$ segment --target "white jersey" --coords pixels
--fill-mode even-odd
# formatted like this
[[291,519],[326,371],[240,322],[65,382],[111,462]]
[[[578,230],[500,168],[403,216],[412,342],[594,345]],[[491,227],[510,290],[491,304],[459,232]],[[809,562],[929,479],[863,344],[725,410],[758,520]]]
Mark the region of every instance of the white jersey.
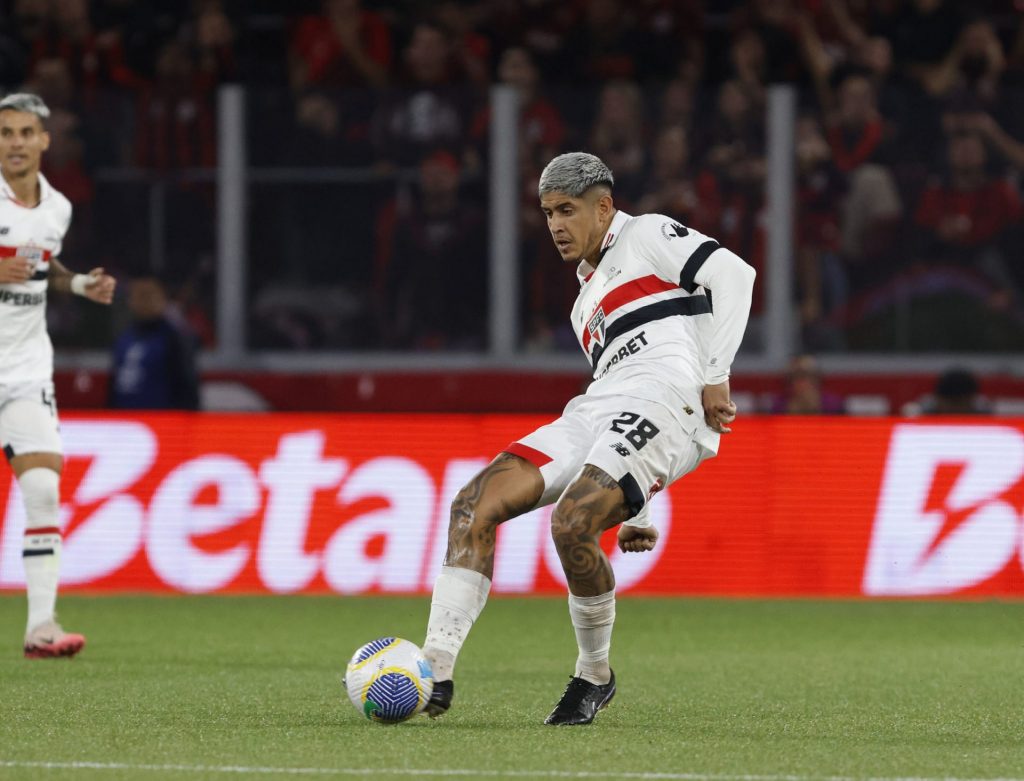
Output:
[[634,217],[618,211],[602,242],[601,258],[596,269],[583,260],[576,269],[582,286],[572,312],[572,323],[581,346],[592,366],[594,379],[586,395],[618,395],[658,402],[673,410],[686,431],[697,432],[696,441],[713,452],[717,452],[719,436],[704,425],[701,399],[703,386],[725,381],[746,327],[755,272],[750,266],[712,239],[665,216],[653,214]]
[[27,282],[0,284],[0,386],[51,380],[53,370],[53,351],[46,327],[46,299],[50,261],[59,256],[64,237],[70,225],[72,208],[67,198],[51,187],[44,177],[39,174],[40,202],[32,209],[18,201],[7,182],[0,175],[0,257],[22,256],[34,263],[33,276]]

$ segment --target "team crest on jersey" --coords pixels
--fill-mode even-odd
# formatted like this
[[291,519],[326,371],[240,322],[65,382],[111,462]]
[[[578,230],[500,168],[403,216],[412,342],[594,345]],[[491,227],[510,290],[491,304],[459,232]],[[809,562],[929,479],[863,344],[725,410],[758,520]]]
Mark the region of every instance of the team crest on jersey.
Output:
[[587,324],[588,331],[591,337],[595,342],[599,343],[603,342],[605,334],[605,315],[603,308],[599,307]]
[[45,251],[43,248],[31,245],[26,246],[17,247],[16,254],[29,262],[30,266],[33,270],[44,259]]

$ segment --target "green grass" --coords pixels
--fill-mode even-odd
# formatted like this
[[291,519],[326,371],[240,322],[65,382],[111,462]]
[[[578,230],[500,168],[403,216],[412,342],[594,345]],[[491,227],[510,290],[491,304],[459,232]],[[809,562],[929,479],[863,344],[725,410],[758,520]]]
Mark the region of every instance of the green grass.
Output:
[[[62,597],[62,618],[67,627],[87,633],[90,642],[78,660],[24,661],[20,655],[24,597],[0,599],[0,779],[144,779],[353,777],[357,768],[406,770],[367,774],[376,779],[416,778],[412,770],[464,769],[471,772],[458,776],[562,778],[581,770],[608,779],[633,774],[882,778],[1024,778],[1024,603],[752,601],[620,599],[612,653],[620,688],[615,701],[589,728],[550,728],[540,724],[562,691],[576,653],[564,599],[493,599],[475,628],[459,663],[455,704],[447,717],[388,727],[368,723],[350,706],[339,685],[345,662],[358,645],[386,633],[421,640],[429,602],[424,599],[313,597]],[[226,773],[225,766],[323,769],[314,773]],[[44,769],[32,762],[95,762],[122,767]],[[151,769],[138,766],[167,764],[207,769]]]

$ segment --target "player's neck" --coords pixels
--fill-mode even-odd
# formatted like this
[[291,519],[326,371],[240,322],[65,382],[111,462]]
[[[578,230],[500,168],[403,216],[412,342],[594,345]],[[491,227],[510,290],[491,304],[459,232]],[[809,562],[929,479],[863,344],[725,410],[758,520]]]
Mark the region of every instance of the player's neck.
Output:
[[591,251],[588,251],[581,259],[587,262],[592,268],[596,269],[600,263],[603,256],[602,249],[604,246],[607,235],[618,209],[613,209],[609,216],[600,233],[600,239]]
[[39,203],[41,196],[41,189],[38,169],[32,169],[20,175],[13,175],[6,171],[1,172],[5,181],[11,189],[19,203],[28,207],[35,207]]

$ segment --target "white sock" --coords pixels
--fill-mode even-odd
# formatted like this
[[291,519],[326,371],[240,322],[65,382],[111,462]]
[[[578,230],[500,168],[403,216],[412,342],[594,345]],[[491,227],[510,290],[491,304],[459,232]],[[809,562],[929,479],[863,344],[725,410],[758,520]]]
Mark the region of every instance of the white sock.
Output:
[[570,594],[568,599],[570,616],[574,627],[579,651],[575,672],[575,676],[596,684],[606,684],[610,679],[609,654],[612,630],[615,618],[615,590],[592,597],[580,597]]
[[451,679],[456,658],[473,624],[481,612],[486,602],[491,582],[489,578],[473,570],[444,566],[435,582],[427,631],[423,651],[433,668],[434,679],[440,681]]
[[33,468],[25,471],[18,479],[26,510],[26,529],[23,546],[23,557],[28,605],[27,632],[54,618],[59,576],[59,563],[61,548],[61,535],[58,525],[59,503],[59,476],[56,471],[46,468]]

